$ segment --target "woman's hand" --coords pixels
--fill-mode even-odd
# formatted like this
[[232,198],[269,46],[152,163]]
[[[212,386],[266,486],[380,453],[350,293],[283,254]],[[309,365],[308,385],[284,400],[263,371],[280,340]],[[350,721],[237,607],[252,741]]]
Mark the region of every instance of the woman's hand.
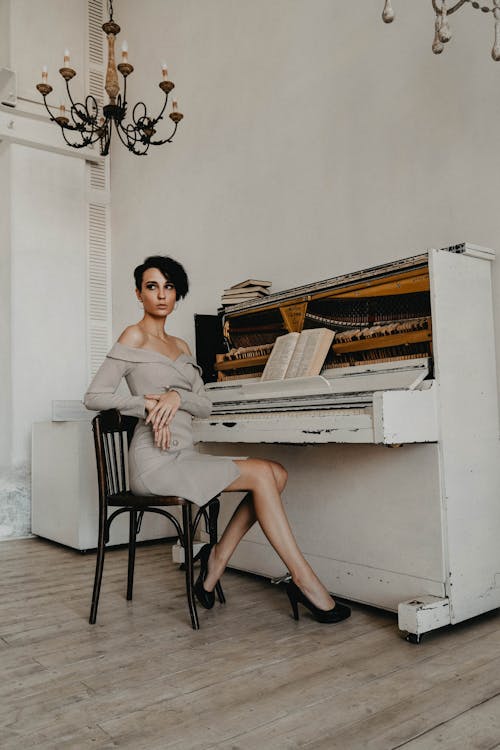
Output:
[[148,414],[149,416],[149,412],[157,405],[157,399],[155,398],[151,398],[145,397],[145,405],[144,403],[145,410]]
[[162,450],[167,450],[170,446],[170,431],[168,425],[158,429],[153,428],[155,445]]
[[[155,433],[159,430],[169,425],[178,410],[181,401],[180,396],[176,391],[167,391],[166,393],[158,394],[146,394],[146,407],[148,411],[148,415],[145,421],[152,424]],[[155,402],[153,408],[148,408],[148,402]]]
[[[152,423],[155,445],[162,450],[167,450],[170,446],[170,431],[168,425],[158,426]],[[145,422],[150,422],[153,410],[157,407],[160,399],[160,395],[149,395],[145,397],[145,408],[148,413],[148,416]]]

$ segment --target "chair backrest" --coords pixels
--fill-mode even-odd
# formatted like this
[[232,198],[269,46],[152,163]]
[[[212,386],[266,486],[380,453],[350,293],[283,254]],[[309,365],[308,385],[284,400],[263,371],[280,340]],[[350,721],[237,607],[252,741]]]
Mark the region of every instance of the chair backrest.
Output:
[[129,491],[128,460],[128,447],[132,438],[135,427],[138,421],[136,417],[123,416],[116,409],[100,412],[92,421],[94,436],[100,500],[105,500],[108,496]]

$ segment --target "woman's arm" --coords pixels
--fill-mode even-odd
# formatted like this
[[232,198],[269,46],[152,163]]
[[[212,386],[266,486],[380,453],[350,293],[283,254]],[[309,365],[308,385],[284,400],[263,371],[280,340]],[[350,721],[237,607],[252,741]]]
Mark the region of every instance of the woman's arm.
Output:
[[188,390],[176,386],[168,390],[177,392],[180,397],[180,402],[179,409],[186,411],[196,417],[205,418],[209,416],[212,410],[212,402],[205,393],[203,381],[197,370],[192,390]]
[[142,396],[120,395],[116,391],[122,379],[126,375],[129,365],[126,361],[106,357],[91,383],[84,397],[84,404],[87,409],[97,411],[116,409],[125,414],[141,418],[145,417],[146,398]]
[[[206,394],[204,384],[197,368],[195,367],[196,376],[191,390],[175,387],[169,390],[175,390],[179,395],[181,400],[179,408],[184,410],[196,417],[205,418],[209,416],[212,410],[212,403]],[[184,353],[192,357],[192,354],[187,343],[181,339],[177,338],[176,342]]]
[[[176,392],[180,398],[180,402],[177,408],[187,412],[196,417],[204,418],[209,416],[212,410],[212,403],[206,394],[203,381],[196,366],[195,367],[195,378],[193,384],[192,389],[186,389],[176,386],[169,388],[169,392]],[[157,412],[162,412],[160,416],[163,416],[162,405],[163,397],[158,394],[147,394],[146,398],[154,398],[158,399],[157,409],[152,411],[151,416],[155,417]],[[186,354],[192,357],[191,352],[186,342],[179,338],[175,337],[177,346]],[[166,424],[170,422],[173,415],[166,420]],[[174,406],[174,413],[178,410]],[[164,419],[161,424],[165,423]]]

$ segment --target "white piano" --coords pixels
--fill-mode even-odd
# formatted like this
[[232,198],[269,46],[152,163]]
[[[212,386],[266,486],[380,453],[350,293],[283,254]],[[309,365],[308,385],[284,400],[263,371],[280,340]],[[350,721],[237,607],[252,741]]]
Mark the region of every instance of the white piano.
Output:
[[[331,320],[334,329],[344,322],[344,342],[336,347],[319,376],[276,381],[260,381],[261,359],[241,360],[241,348],[218,366],[231,369],[232,377],[206,386],[215,407],[210,418],[194,421],[194,430],[201,451],[223,455],[266,457],[282,462],[290,473],[284,500],[301,548],[331,592],[341,597],[398,612],[399,627],[415,643],[424,633],[500,607],[500,449],[491,270],[494,251],[466,243],[272,295],[264,300],[239,305],[226,313],[225,331],[236,340],[239,331],[245,343],[253,323],[262,339],[262,331],[280,333]],[[231,566],[277,578],[287,572],[258,528],[251,531],[236,551]],[[405,331],[416,312],[429,320],[427,332],[400,333],[399,322],[385,323],[401,315]],[[242,496],[227,492],[223,499],[222,524]],[[349,316],[358,321],[366,313],[370,322],[350,332]],[[370,338],[370,327],[377,325],[377,341]]]

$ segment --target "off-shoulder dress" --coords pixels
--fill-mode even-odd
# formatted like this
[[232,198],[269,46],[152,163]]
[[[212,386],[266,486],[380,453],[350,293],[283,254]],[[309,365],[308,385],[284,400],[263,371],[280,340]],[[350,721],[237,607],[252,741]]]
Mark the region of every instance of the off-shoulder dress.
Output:
[[[205,393],[200,368],[192,356],[182,353],[174,360],[159,352],[129,346],[117,342],[112,347],[85,394],[84,403],[88,409],[98,411],[115,408],[124,414],[139,417],[129,451],[129,477],[131,491],[144,495],[174,495],[183,497],[199,505],[206,503],[224,489],[241,474],[238,467],[232,458],[198,453],[194,445],[191,422],[193,417],[207,417],[211,410],[211,402]],[[170,448],[165,451],[156,446],[151,425],[145,423],[145,394],[164,392],[174,388],[180,395],[180,405],[170,425]],[[131,395],[122,395],[116,391],[124,377]]]

